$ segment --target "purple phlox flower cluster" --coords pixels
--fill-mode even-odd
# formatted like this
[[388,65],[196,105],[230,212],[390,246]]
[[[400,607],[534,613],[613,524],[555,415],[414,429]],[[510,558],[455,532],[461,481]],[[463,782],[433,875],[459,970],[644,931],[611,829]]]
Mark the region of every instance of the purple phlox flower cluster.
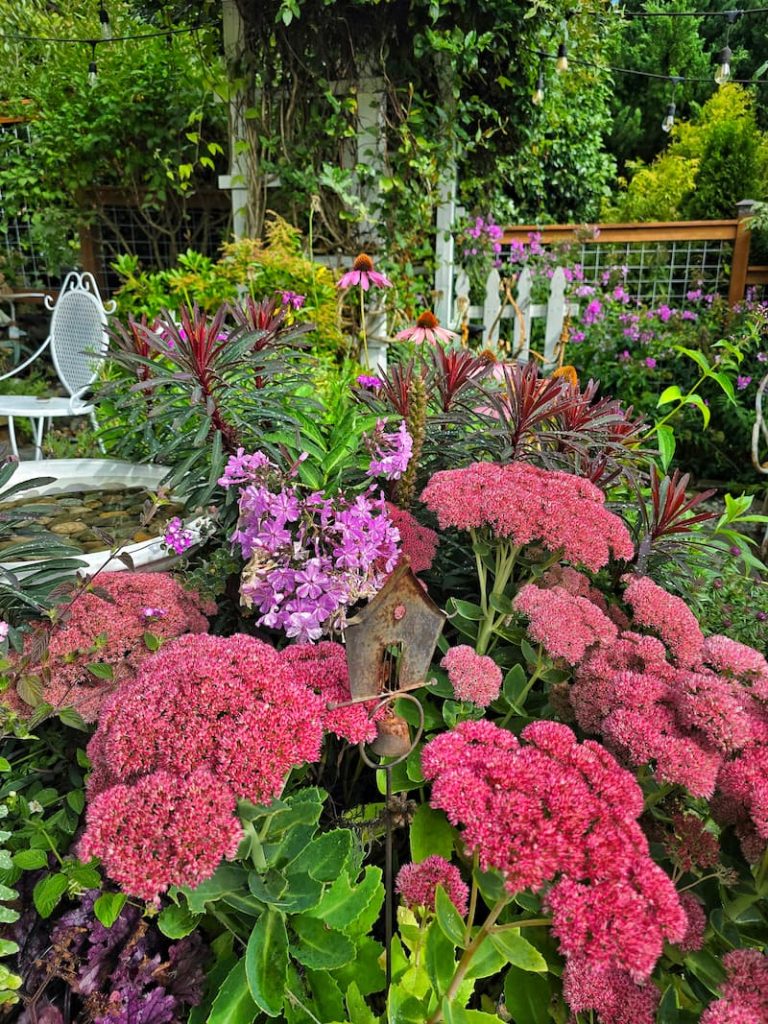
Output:
[[582,324],[589,326],[603,319],[604,315],[603,305],[599,299],[592,299],[587,306],[582,317]]
[[649,357],[651,356],[645,358],[644,362],[647,368],[652,369],[656,368],[657,364],[657,360],[653,357]]
[[356,378],[357,385],[362,388],[368,390],[376,391],[380,389],[383,383],[379,376],[362,374]]
[[631,296],[622,285],[617,285],[612,292],[612,297],[614,300],[625,304],[631,301]]
[[698,314],[693,311],[689,310],[684,310],[681,314],[682,320],[694,322],[698,321]]
[[235,485],[239,485],[257,480],[264,469],[269,467],[276,468],[262,452],[256,452],[248,455],[243,448],[238,448],[236,455],[230,456],[223,476],[218,480],[219,485],[225,488]]
[[671,318],[675,311],[666,304],[661,304],[655,312],[655,314],[663,323],[667,323]]
[[181,519],[178,516],[171,519],[167,525],[163,540],[165,545],[178,555],[182,555],[192,546],[194,538],[192,532],[184,527]]
[[694,302],[702,300],[703,294],[701,287],[688,291],[685,298],[689,301]]
[[741,391],[746,389],[750,384],[752,380],[751,376],[743,375],[737,376],[736,385],[737,389]]
[[141,618],[145,621],[161,619],[165,617],[167,613],[164,609],[148,606],[141,609]]
[[[397,562],[399,533],[390,520],[383,498],[377,498],[371,490],[352,499],[339,494],[330,499],[318,492],[306,493],[264,457],[251,456],[250,479],[240,482],[239,521],[232,538],[248,561],[241,579],[242,602],[258,612],[257,625],[276,629],[299,641],[316,641],[324,634],[344,627],[346,610],[360,599],[373,597]],[[238,467],[228,468],[227,476],[237,475]]]
[[290,290],[284,290],[281,295],[281,302],[283,306],[293,308],[294,310],[298,310],[302,308],[306,300],[306,296],[302,295]]
[[388,432],[384,430],[385,421],[381,420],[377,424],[376,430],[371,441],[372,450],[372,456],[367,475],[373,477],[383,477],[388,480],[398,480],[406,470],[412,455],[413,440],[407,429],[406,422],[402,421],[396,431]]
[[580,282],[584,280],[584,272],[581,264],[575,264],[571,267],[564,267],[564,273],[566,280],[570,283],[576,281]]
[[586,335],[585,331],[575,330],[571,330],[569,340],[572,343],[580,343],[585,339]]
[[757,361],[763,363],[768,362],[768,354],[762,351],[757,353]]
[[595,289],[593,286],[586,284],[581,284],[575,291],[576,297],[583,298],[595,295]]
[[628,362],[631,358],[629,350],[625,349],[618,357],[621,362]]

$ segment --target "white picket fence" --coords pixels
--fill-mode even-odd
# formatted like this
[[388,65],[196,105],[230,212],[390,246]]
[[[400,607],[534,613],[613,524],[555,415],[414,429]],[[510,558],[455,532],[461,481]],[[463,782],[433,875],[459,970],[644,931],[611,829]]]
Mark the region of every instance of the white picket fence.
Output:
[[553,366],[556,361],[566,319],[578,313],[579,305],[566,301],[566,279],[563,267],[558,267],[551,278],[548,297],[546,303],[534,303],[532,299],[533,279],[529,268],[524,268],[517,279],[512,295],[515,305],[509,302],[503,281],[497,269],[492,269],[487,278],[483,305],[471,305],[469,298],[470,285],[467,273],[460,267],[455,273],[453,302],[447,319],[456,330],[462,322],[483,322],[483,346],[496,348],[500,337],[511,344],[511,355],[520,360],[527,361],[531,353],[532,324],[538,320],[544,320],[544,333],[543,344],[534,346],[535,353],[541,356],[545,368]]

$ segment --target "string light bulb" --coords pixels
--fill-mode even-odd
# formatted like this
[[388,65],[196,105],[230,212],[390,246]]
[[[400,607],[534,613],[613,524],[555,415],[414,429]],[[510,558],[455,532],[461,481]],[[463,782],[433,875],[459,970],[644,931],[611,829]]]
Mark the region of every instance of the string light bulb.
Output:
[[91,88],[96,86],[98,77],[96,59],[95,60],[96,50],[96,42],[91,40],[91,59],[88,68],[88,82]]
[[101,35],[103,40],[108,41],[112,40],[112,33],[109,15],[104,5],[104,0],[100,0],[99,5],[99,10],[98,14],[101,28]]
[[537,84],[532,96],[532,103],[536,106],[540,106],[543,104],[545,95],[544,84],[544,77],[542,72],[540,71],[538,75]]
[[558,47],[555,68],[558,73],[562,73],[568,70],[569,63],[568,65],[567,46],[563,41]]
[[718,66],[714,75],[714,80],[718,86],[722,86],[730,80],[731,76],[731,68],[730,64],[732,57],[732,52],[729,46],[725,46],[720,52],[718,56]]
[[675,122],[676,103],[670,102],[667,107],[666,114],[661,124],[662,130],[667,133],[671,132]]

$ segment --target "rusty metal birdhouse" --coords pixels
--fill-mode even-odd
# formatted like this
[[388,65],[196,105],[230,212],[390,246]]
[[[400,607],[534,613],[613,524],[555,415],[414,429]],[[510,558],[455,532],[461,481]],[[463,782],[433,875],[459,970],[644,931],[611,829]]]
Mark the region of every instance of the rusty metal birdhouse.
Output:
[[[392,693],[412,690],[425,685],[433,654],[447,615],[432,601],[405,559],[390,576],[378,594],[347,624],[346,641],[350,690],[353,701],[380,698]],[[387,717],[377,723],[378,735],[372,746],[376,753],[386,756],[400,756],[411,746],[407,722],[388,709]]]

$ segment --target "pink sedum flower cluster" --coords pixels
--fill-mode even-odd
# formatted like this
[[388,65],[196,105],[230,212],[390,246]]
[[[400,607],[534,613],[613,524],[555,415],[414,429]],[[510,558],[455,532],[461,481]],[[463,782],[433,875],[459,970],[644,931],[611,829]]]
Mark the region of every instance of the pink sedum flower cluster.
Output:
[[470,702],[480,707],[486,707],[499,696],[502,683],[502,672],[491,657],[478,655],[473,648],[467,645],[459,645],[448,650],[440,663],[441,667],[445,669],[457,699]]
[[736,949],[725,955],[722,960],[729,976],[723,986],[720,999],[711,1004],[702,1014],[700,1024],[766,1024],[768,1020],[768,957],[755,949]]
[[[217,611],[215,604],[203,602],[195,593],[185,590],[175,578],[165,573],[104,572],[99,574],[92,589],[78,595],[50,635],[46,662],[28,669],[33,675],[49,669],[51,677],[45,688],[44,699],[55,707],[73,706],[88,723],[96,720],[102,701],[118,684],[133,679],[142,664],[150,655],[144,638],[147,630],[165,642],[188,633],[206,633],[209,627],[207,616]],[[113,680],[98,680],[86,667],[95,663],[102,663],[113,668]],[[12,690],[2,695],[5,702],[15,702]],[[157,606],[150,609],[145,605],[149,593]],[[19,703],[18,711],[27,707]]]
[[282,654],[255,638],[237,634],[228,638],[188,635],[165,647],[106,702],[88,749],[94,768],[90,779],[86,829],[79,849],[82,857],[101,856],[107,872],[129,893],[149,900],[171,885],[195,885],[214,870],[222,856],[233,856],[241,832],[235,813],[235,800],[242,798],[257,804],[268,803],[282,791],[285,779],[293,767],[318,758],[325,726],[351,739],[372,735],[365,711],[358,708],[328,713],[328,697],[350,698],[336,645],[322,645],[320,652],[298,648]]
[[398,873],[395,884],[403,902],[408,908],[425,907],[434,913],[436,890],[438,886],[442,887],[462,917],[467,915],[469,889],[462,879],[458,869],[440,856],[434,855],[419,863],[410,863],[403,866]]
[[618,635],[617,627],[591,599],[572,594],[558,585],[545,589],[529,583],[519,591],[512,604],[515,610],[524,614],[529,619],[528,634],[545,648],[551,657],[563,659],[572,665],[582,660],[587,651],[597,644],[610,644]]
[[563,995],[574,1014],[593,1010],[597,1012],[600,1024],[654,1024],[661,993],[651,982],[637,984],[628,972],[600,963],[596,964],[586,958],[571,958],[563,971]]
[[669,593],[646,576],[626,577],[625,599],[632,609],[634,622],[654,631],[664,642],[679,664],[689,668],[699,662],[704,640],[696,618],[682,599]]
[[579,744],[569,727],[548,721],[533,722],[521,732],[522,744],[513,734],[487,721],[464,722],[428,743],[422,754],[423,775],[432,782],[431,805],[445,811],[451,823],[462,827],[467,853],[477,853],[481,868],[500,870],[510,893],[544,890],[561,951],[569,960],[588,958],[590,963],[626,972],[638,983],[648,977],[662,952],[664,941],[678,942],[686,933],[687,919],[672,882],[652,860],[644,834],[637,821],[643,806],[643,794],[634,778],[602,746],[590,740]]
[[401,554],[408,558],[413,572],[418,574],[431,568],[436,555],[438,544],[438,536],[435,531],[419,523],[417,519],[408,511],[400,508],[391,503],[387,502],[386,507],[390,521],[400,536],[400,542]]
[[620,518],[605,508],[603,493],[588,480],[566,473],[541,469],[524,463],[504,465],[493,463],[475,463],[462,469],[440,471],[433,475],[422,494],[422,500],[437,516],[441,528],[455,527],[460,530],[487,530],[497,539],[508,539],[516,545],[540,545],[551,551],[561,551],[565,560],[596,570],[607,564],[610,558],[629,559],[633,557],[634,549],[628,530]]

